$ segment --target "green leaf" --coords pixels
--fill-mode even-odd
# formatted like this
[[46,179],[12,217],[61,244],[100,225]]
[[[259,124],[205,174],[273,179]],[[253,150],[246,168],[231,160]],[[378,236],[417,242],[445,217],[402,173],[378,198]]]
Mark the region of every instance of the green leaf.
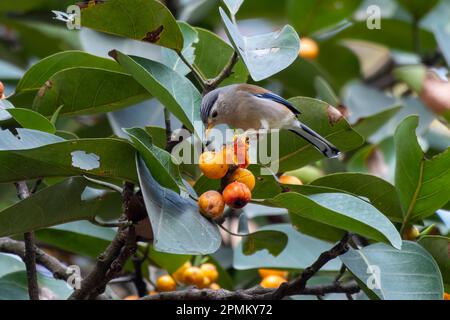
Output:
[[5,110],[14,108],[14,106],[11,102],[6,99],[0,99],[0,121],[2,121],[7,120],[11,118],[11,115]]
[[[319,256],[323,252],[331,249],[332,245],[326,242],[302,234],[298,232],[289,224],[276,224],[260,228],[258,231],[274,231],[281,232],[287,235],[288,239],[286,247],[279,255],[275,257],[266,250],[257,252],[251,255],[244,255],[242,241],[234,250],[233,267],[239,270],[263,268],[298,269],[304,269],[310,266]],[[337,260],[332,260],[321,269],[323,271],[334,271],[339,270],[340,266]]]
[[[315,99],[303,97],[297,97],[289,100],[301,113],[298,117],[301,122],[307,125],[332,143],[343,152],[355,149],[363,143],[363,138],[355,131],[350,126],[342,115],[340,115],[336,109],[324,102]],[[294,133],[282,130],[279,135],[279,158],[272,161],[272,166],[279,165],[279,171],[283,172],[297,169],[323,158],[323,155],[310,144]],[[263,140],[268,138],[264,136],[259,139]],[[271,147],[270,140],[267,145]],[[273,152],[269,150],[269,155]],[[265,163],[260,160],[259,163]]]
[[338,241],[344,237],[345,231],[341,229],[336,228],[326,224],[322,223],[306,218],[300,216],[294,213],[290,215],[290,219],[292,224],[296,230],[306,235],[329,242],[334,243]]
[[239,32],[238,28],[228,17],[221,7],[220,10],[220,15],[225,26],[225,30],[236,51],[243,60],[248,69],[251,76],[254,81],[259,81],[267,78],[277,73],[286,68],[294,62],[298,56],[300,45],[300,40],[294,29],[288,25],[278,32],[269,33],[251,37],[244,36]]
[[54,246],[63,250],[89,257],[95,258],[105,250],[114,237],[116,233],[113,229],[101,227],[95,225],[87,221],[75,221],[36,231],[36,238],[41,242]]
[[333,188],[346,191],[358,196],[367,198],[371,203],[371,204],[387,216],[393,221],[398,222],[402,222],[402,210],[398,196],[397,191],[393,185],[382,179],[372,175],[357,173],[336,173],[325,176],[313,181],[311,184],[314,185]]
[[[27,277],[26,271],[18,271],[13,273],[10,273],[0,278],[0,300],[28,300],[29,298],[28,292]],[[38,284],[40,291],[39,295],[42,300],[65,300],[71,295],[73,291],[66,282],[45,276],[39,273],[37,275]]]
[[139,152],[148,168],[150,169],[152,175],[159,184],[164,187],[179,192],[180,188],[179,186],[183,184],[178,166],[175,159],[171,154],[164,150],[154,146],[151,135],[150,137],[145,130],[140,128],[132,128],[130,129],[124,129],[124,130],[132,140],[134,145]]
[[345,1],[335,0],[324,1],[306,0],[301,1],[295,0],[290,0],[288,3],[288,13],[291,22],[297,31],[298,32],[303,35],[311,34],[313,32],[337,23],[347,18],[352,18],[352,14],[359,6],[362,0],[349,0]]
[[437,210],[450,201],[450,194],[448,191],[448,186],[450,182],[450,148],[444,152],[435,156],[431,160],[426,159],[424,154],[417,140],[415,131],[418,125],[419,120],[417,116],[410,116],[400,123],[397,129],[394,137],[397,159],[395,178],[395,182],[403,209],[404,216],[403,223],[404,225],[427,217],[431,215]]
[[450,239],[445,237],[439,236],[424,236],[419,239],[418,243],[423,247],[431,254],[438,265],[443,278],[446,293],[450,291],[450,261],[448,253],[450,246]]
[[60,52],[45,58],[32,65],[23,76],[17,85],[16,92],[20,92],[26,90],[38,89],[54,74],[65,69],[78,67],[95,68],[118,72],[121,72],[121,67],[116,63],[113,60],[100,57],[81,51],[71,50],[68,51]]
[[[87,221],[76,221],[36,231],[36,236],[38,240],[64,250],[93,258],[98,257],[112,241],[116,234],[116,231],[110,228],[100,227],[93,224]],[[149,252],[149,257],[155,264],[169,272],[173,272],[187,260],[189,256],[181,255],[174,255],[155,251],[151,246]]]
[[378,176],[388,181],[393,183],[395,167],[395,150],[392,136],[376,144],[366,146],[358,150],[350,159],[348,163],[348,171],[354,172],[367,173]]
[[447,26],[436,26],[433,28],[433,32],[441,50],[444,56],[448,66],[450,66],[450,24],[445,25]]
[[[10,273],[0,278],[0,300],[29,300],[26,271],[16,271],[18,272]],[[40,291],[40,298],[47,300],[64,300],[68,298],[73,291],[65,281],[54,279],[38,273],[38,284]]]
[[358,250],[352,250],[339,257],[354,276],[358,278],[359,282],[366,293],[372,297],[385,300],[442,300],[443,294],[443,289],[442,278],[438,267],[432,256],[418,244],[412,242],[404,241],[402,246],[402,250],[397,250],[384,244],[379,243],[368,246]]
[[[200,40],[195,45],[195,65],[205,77],[211,79],[217,77],[229,61],[235,50],[221,38],[210,31],[200,28],[196,28]],[[219,85],[223,86],[236,83],[243,83],[247,82],[248,76],[248,72],[242,60],[239,60],[234,67],[231,75]],[[214,56],[214,60],[210,58]]]
[[41,60],[32,66],[24,75],[17,85],[15,92],[11,99],[15,104],[17,106],[27,108],[31,107],[32,102],[38,91],[55,73],[66,69],[78,67],[95,68],[116,72],[121,72],[121,67],[112,60],[99,57],[80,51],[64,51],[52,55]]
[[[98,192],[94,189],[87,186],[87,180],[80,178],[71,178],[64,181],[48,187],[13,205],[5,209],[0,212],[0,237],[18,234],[47,227],[72,221],[90,219],[96,216],[101,208],[104,201],[103,197],[98,197]],[[54,197],[56,193],[59,197]]]
[[259,251],[266,249],[272,256],[277,257],[285,248],[287,244],[288,240],[288,236],[284,233],[279,231],[271,230],[264,230],[255,232],[243,238],[242,244],[242,248],[244,255],[251,255]]
[[25,266],[21,259],[20,258],[7,255],[3,253],[0,253],[0,278],[7,274],[19,271],[21,271],[25,270]]
[[439,1],[440,0],[430,0],[426,1],[418,0],[398,0],[398,2],[412,14],[415,19],[419,19],[426,15]]
[[340,102],[340,101],[336,94],[330,85],[323,77],[319,76],[317,76],[314,80],[314,85],[319,99],[333,106],[339,106]]
[[223,1],[232,15],[235,15],[239,10],[244,1],[245,0],[223,0]]
[[83,139],[66,141],[59,137],[44,132],[17,128],[18,138],[7,130],[0,131],[0,167],[7,168],[0,176],[0,182],[10,182],[47,177],[65,177],[81,175],[86,175],[96,177],[106,177],[135,182],[138,181],[134,162],[135,150],[129,143],[116,139]]
[[189,130],[194,131],[194,121],[200,121],[200,117],[201,95],[192,83],[186,78],[164,65],[154,61],[138,57],[128,56],[118,51],[112,51],[110,54],[146,89],[177,117]]
[[179,27],[175,19],[170,12],[161,2],[154,0],[109,0],[111,1],[101,2],[93,6],[89,6],[81,10],[81,22],[83,26],[99,31],[111,34],[148,42],[176,50],[181,51],[183,47],[183,36]]
[[[189,24],[180,21],[178,24],[183,35],[184,41],[183,48],[181,52],[182,54],[190,64],[193,64],[195,59],[196,54],[194,46],[199,40],[198,33],[195,28],[191,27]],[[184,76],[191,72],[190,68],[183,62],[178,54],[174,51],[170,49],[163,48],[161,52],[164,64],[169,67],[173,70]]]
[[320,193],[307,196],[298,193],[288,192],[279,195],[271,199],[265,201],[266,204],[287,208],[291,214],[296,214],[302,217],[333,226],[334,227],[350,231],[375,240],[392,244],[395,248],[400,248],[401,244],[401,239],[399,234],[387,217],[385,216],[369,203],[357,197],[343,193]]
[[369,116],[361,118],[353,125],[353,128],[366,139],[368,139],[379,130],[399,112],[403,107],[401,106],[397,106],[390,108]]
[[409,65],[398,67],[393,71],[394,76],[398,79],[405,82],[411,89],[418,94],[422,93],[423,84],[425,80],[427,71],[426,66],[419,64],[417,65]]
[[[377,43],[382,44],[393,49],[397,49],[403,51],[413,51],[414,47],[413,38],[412,36],[404,36],[407,34],[411,34],[411,25],[409,22],[393,19],[381,19],[382,29],[368,29],[366,21],[357,22],[348,28],[342,31],[333,37],[334,42],[335,41],[350,39],[364,40]],[[437,45],[432,33],[423,29],[419,29],[419,36],[421,43],[422,50],[434,50]]]
[[138,157],[136,161],[142,193],[152,227],[154,238],[154,246],[155,250],[168,253],[179,254],[208,254],[217,251],[221,243],[221,238],[217,226],[202,216],[199,212],[198,205],[191,199],[182,197],[172,190],[161,187],[152,176],[142,159]]
[[25,128],[37,130],[53,134],[56,132],[55,126],[46,118],[40,114],[31,110],[27,109],[17,108],[8,109],[8,111],[11,115],[21,126]]
[[91,114],[112,111],[132,105],[147,99],[150,97],[147,91],[128,74],[110,71],[102,69],[78,67],[60,71],[53,75],[39,91],[34,100],[33,105],[34,110],[46,116],[51,116],[61,105],[65,106],[61,109],[60,114],[65,116],[72,115]]

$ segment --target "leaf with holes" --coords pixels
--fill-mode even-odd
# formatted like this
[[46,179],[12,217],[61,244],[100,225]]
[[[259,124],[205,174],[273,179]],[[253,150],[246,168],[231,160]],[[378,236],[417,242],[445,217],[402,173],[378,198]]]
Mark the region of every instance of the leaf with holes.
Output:
[[0,176],[0,182],[10,182],[48,177],[67,177],[81,175],[86,175],[96,177],[106,177],[134,182],[138,181],[134,162],[135,150],[128,142],[122,140],[109,138],[97,139],[80,139],[67,141],[57,136],[34,130],[17,128],[18,137],[14,136],[9,130],[0,130],[0,167],[5,168]]

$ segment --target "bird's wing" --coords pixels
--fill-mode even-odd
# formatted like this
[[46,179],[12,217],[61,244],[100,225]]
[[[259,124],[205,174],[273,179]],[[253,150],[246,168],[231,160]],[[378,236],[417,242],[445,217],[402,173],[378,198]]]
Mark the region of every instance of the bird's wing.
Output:
[[286,107],[292,112],[297,115],[301,113],[298,109],[293,106],[290,102],[283,98],[265,89],[258,86],[247,84],[243,84],[239,85],[238,90],[241,90],[249,93],[259,98],[271,100],[285,106]]
[[265,99],[268,99],[283,105],[287,107],[290,111],[297,115],[301,113],[297,108],[293,106],[290,102],[283,98],[275,94],[270,92],[266,92],[266,93],[253,94],[257,97]]

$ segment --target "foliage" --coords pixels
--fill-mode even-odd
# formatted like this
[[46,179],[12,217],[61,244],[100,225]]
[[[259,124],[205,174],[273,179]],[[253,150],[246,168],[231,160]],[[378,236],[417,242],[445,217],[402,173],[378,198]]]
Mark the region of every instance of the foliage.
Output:
[[[391,299],[441,299],[450,289],[450,274],[447,251],[450,241],[450,147],[449,103],[439,113],[426,81],[439,78],[443,89],[448,83],[450,48],[450,0],[433,1],[373,0],[381,9],[381,30],[367,27],[371,17],[367,10],[370,1],[280,1],[276,7],[271,1],[222,0],[218,5],[206,5],[196,1],[177,1],[133,0],[85,1],[81,6],[81,30],[68,30],[63,22],[51,19],[48,10],[65,11],[72,1],[35,0],[23,1],[2,0],[0,6],[0,79],[5,86],[6,97],[0,100],[0,238],[0,299],[28,299],[26,267],[21,261],[1,252],[23,255],[9,240],[32,234],[58,259],[70,265],[79,256],[93,259],[117,245],[135,250],[134,258],[127,255],[120,266],[126,274],[141,275],[145,290],[136,285],[139,296],[147,295],[156,277],[148,272],[150,266],[158,268],[157,274],[173,273],[187,261],[197,267],[209,261],[218,269],[220,285],[229,290],[248,288],[257,283],[255,268],[271,268],[289,270],[289,280],[296,281],[313,269],[308,285],[339,276],[341,280],[330,283],[351,289],[324,298]],[[212,180],[201,174],[197,164],[198,154],[186,155],[205,140],[200,114],[202,95],[218,87],[238,83],[257,84],[284,96],[300,113],[297,118],[343,151],[339,159],[327,159],[307,142],[288,130],[260,136],[258,141],[269,145],[268,155],[278,150],[280,156],[272,162],[277,172],[270,172],[262,154],[254,155],[249,169],[257,179],[251,203],[242,209],[227,209],[222,220],[213,221],[201,215],[196,199],[207,190],[223,190],[226,179]],[[104,287],[108,298],[118,298],[107,283],[119,274],[105,273],[106,283],[88,283],[91,293],[75,290],[39,270],[37,283],[51,299],[84,298]],[[301,53],[304,38],[311,38],[319,46],[316,59],[304,59]],[[280,184],[281,174],[295,175],[304,185]],[[324,252],[333,258],[322,262]],[[50,268],[43,257],[38,263]],[[315,261],[325,264],[314,270]],[[179,290],[190,290],[179,282]],[[415,227],[420,233],[410,237]],[[180,161],[188,157],[191,163]]]

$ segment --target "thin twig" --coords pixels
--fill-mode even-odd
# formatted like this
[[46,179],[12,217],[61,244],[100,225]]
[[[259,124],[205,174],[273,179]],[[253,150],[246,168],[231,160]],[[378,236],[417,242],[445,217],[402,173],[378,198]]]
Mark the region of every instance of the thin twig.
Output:
[[321,296],[331,293],[342,293],[353,294],[360,291],[358,284],[354,281],[344,284],[338,282],[334,282],[330,284],[317,286],[306,286],[308,280],[316,274],[324,265],[347,251],[349,247],[348,245],[351,235],[346,233],[342,240],[331,249],[322,253],[319,257],[310,267],[306,268],[299,277],[289,282],[283,284],[277,289],[265,289],[258,286],[244,290],[230,291],[222,289],[218,290],[205,289],[201,290],[195,288],[181,291],[166,292],[144,297],[143,300],[182,300],[189,299],[212,300],[228,300],[232,299],[241,300],[251,300],[282,299],[287,296],[296,295],[308,295]]
[[[37,280],[36,259],[35,243],[35,239],[34,232],[31,231],[24,233],[25,250],[24,261],[26,267],[28,290],[30,300],[39,300],[39,288]],[[25,181],[21,181],[15,183],[15,184],[19,199],[24,200],[28,198],[31,194],[30,193],[27,185]]]
[[227,78],[233,73],[233,69],[239,59],[237,52],[234,52],[230,59],[218,76],[212,79],[207,80],[205,88],[206,87],[203,92],[204,95],[211,91],[215,89]]
[[[35,249],[36,255],[36,262],[44,267],[52,273],[54,278],[63,280],[67,280],[71,274],[65,266],[57,259],[49,255],[40,249],[36,247]],[[25,243],[22,241],[18,241],[8,238],[0,238],[0,252],[2,252],[16,255],[25,261]]]
[[[81,283],[80,288],[76,289],[68,299],[79,300],[94,299],[105,291],[106,286],[110,280],[114,279],[121,271],[128,258],[136,252],[136,235],[134,225],[129,225],[125,224],[119,228],[118,232],[113,240],[102,254],[98,257],[94,268]],[[130,203],[134,195],[134,184],[126,182],[124,185],[122,197],[123,207],[123,215],[120,220],[129,220],[132,215]]]

